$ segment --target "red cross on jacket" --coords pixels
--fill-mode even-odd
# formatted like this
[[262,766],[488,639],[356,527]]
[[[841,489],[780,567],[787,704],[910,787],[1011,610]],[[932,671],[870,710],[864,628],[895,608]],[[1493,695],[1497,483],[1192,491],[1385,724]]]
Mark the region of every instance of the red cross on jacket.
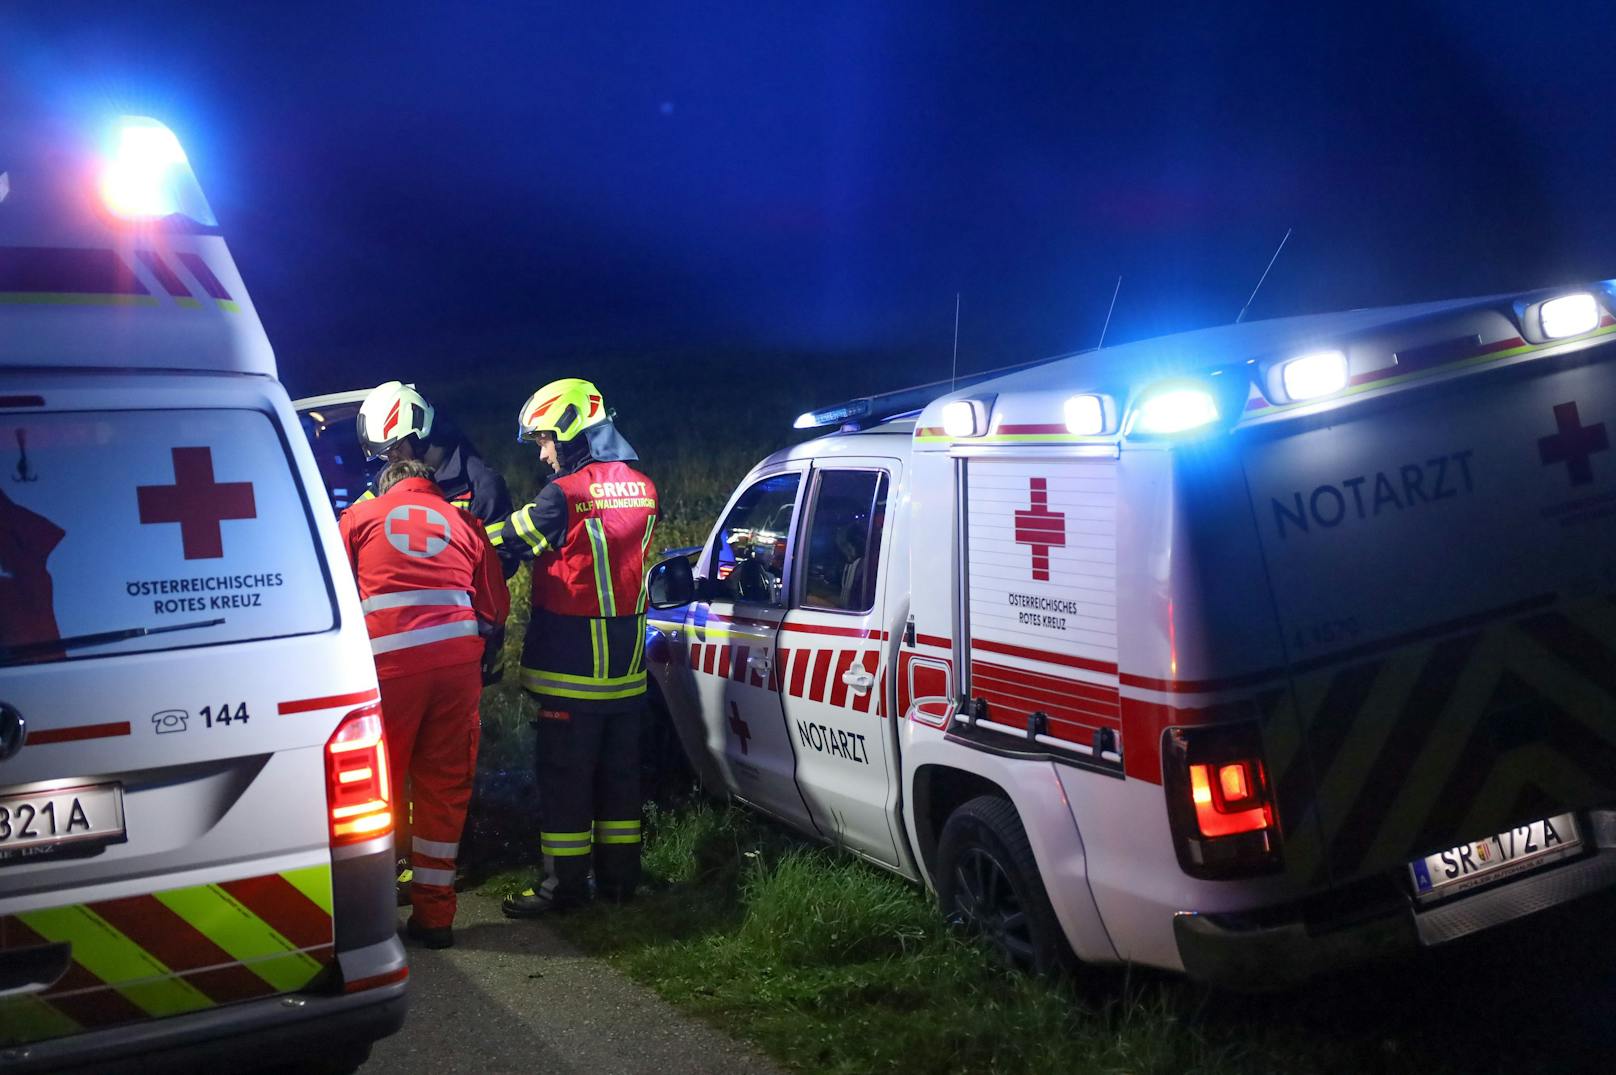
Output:
[[502,626],[509,611],[509,596],[498,558],[476,518],[445,500],[430,479],[410,477],[395,484],[385,495],[360,502],[345,510],[339,528],[358,582],[378,675],[384,679],[483,659],[485,631]]

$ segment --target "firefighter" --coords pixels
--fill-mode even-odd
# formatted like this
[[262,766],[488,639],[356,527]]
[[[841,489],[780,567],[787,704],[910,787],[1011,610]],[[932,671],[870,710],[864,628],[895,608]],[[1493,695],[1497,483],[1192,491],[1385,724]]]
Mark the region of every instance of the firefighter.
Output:
[[509,596],[496,555],[481,524],[467,512],[452,505],[434,483],[427,462],[413,459],[391,463],[377,479],[378,496],[351,506],[342,516],[340,530],[358,583],[378,676],[392,787],[402,790],[407,779],[413,791],[410,850],[413,874],[407,935],[430,948],[450,947],[456,902],[453,882],[460,837],[473,784],[479,729],[478,711],[487,638],[499,635],[509,610]]
[[[383,458],[392,463],[403,459],[422,459],[432,468],[432,479],[452,504],[465,509],[483,523],[508,515],[513,505],[504,478],[485,462],[470,442],[413,387],[394,380],[378,386],[363,400],[356,421],[359,442],[368,461]],[[359,498],[363,500],[377,494],[373,489]]]
[[639,878],[641,845],[639,739],[646,680],[644,657],[647,558],[657,517],[657,493],[651,480],[628,465],[638,456],[618,432],[598,390],[588,381],[571,378],[551,382],[529,397],[518,414],[519,440],[538,443],[541,457],[557,474],[532,502],[489,526],[490,539],[506,554],[533,561],[532,612],[522,654],[521,686],[537,700],[537,766],[544,881],[502,903],[505,915],[522,919],[577,907],[591,898],[591,866],[597,895],[619,902],[630,899]]

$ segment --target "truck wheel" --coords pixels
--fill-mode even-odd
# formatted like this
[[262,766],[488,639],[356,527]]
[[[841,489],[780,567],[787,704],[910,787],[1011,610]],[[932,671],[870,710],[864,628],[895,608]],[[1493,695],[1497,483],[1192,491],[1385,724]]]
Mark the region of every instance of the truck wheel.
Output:
[[937,885],[942,911],[951,923],[980,934],[1011,968],[1037,974],[1053,974],[1069,968],[1074,960],[1052,908],[1023,827],[1011,802],[996,796],[982,796],[966,802],[951,814],[939,839]]

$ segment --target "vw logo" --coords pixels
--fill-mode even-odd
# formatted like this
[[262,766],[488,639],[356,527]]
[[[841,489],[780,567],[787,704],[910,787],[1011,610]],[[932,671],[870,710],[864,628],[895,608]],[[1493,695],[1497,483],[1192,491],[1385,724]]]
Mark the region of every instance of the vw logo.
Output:
[[26,724],[21,714],[14,707],[0,702],[0,761],[11,758],[21,749],[26,737]]

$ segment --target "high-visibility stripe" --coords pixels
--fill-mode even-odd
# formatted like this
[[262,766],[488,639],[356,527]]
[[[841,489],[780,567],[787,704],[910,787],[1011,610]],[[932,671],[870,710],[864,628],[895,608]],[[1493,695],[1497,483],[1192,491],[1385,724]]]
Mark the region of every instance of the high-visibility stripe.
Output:
[[636,673],[642,670],[642,662],[645,644],[645,639],[647,628],[646,617],[643,610],[637,618],[636,629],[636,642],[629,666],[629,673]]
[[135,944],[157,959],[215,1003],[225,1003],[265,996],[275,991],[260,977],[234,960],[231,955],[194,929],[152,896],[143,895],[94,903],[94,911]]
[[543,854],[558,857],[567,857],[580,856],[589,854],[592,841],[592,833],[588,830],[580,832],[558,833],[541,832],[541,850]]
[[218,886],[299,949],[306,950],[332,943],[333,925],[330,916],[316,907],[279,875],[273,874],[222,883]]
[[641,822],[637,820],[627,820],[623,821],[595,821],[594,841],[599,844],[636,844],[641,842]]
[[372,654],[381,654],[453,638],[478,636],[479,631],[476,619],[469,619],[375,637],[371,641]]
[[284,871],[279,875],[329,916],[333,914],[333,901],[331,877],[331,869],[327,864]]
[[613,617],[617,615],[615,595],[612,582],[610,557],[603,521],[597,518],[584,519],[584,525],[592,546],[592,563],[600,610],[603,617]]
[[523,668],[521,672],[521,684],[524,689],[537,693],[559,697],[602,700],[632,697],[644,693],[646,686],[646,674],[643,670],[637,673],[620,677],[597,679]]
[[415,867],[412,884],[425,886],[446,887],[453,887],[455,872],[451,869],[446,869]]
[[416,589],[375,595],[362,601],[361,606],[365,613],[401,607],[426,606],[449,606],[472,607],[471,597],[466,591],[457,589]]
[[459,846],[458,842],[448,842],[428,840],[417,836],[412,836],[412,851],[432,857],[451,860],[457,858]]
[[157,893],[156,897],[177,914],[279,990],[290,991],[306,985],[322,968],[322,963],[307,954],[216,884]]
[[604,620],[591,618],[589,625],[592,647],[592,678],[596,680],[605,679],[609,670],[608,644]]
[[503,520],[486,525],[485,532],[491,544],[498,547],[503,544],[506,522]]
[[[34,995],[0,998],[0,1046],[27,1041],[36,1041],[76,1034],[82,1029],[81,1025],[51,1003]],[[25,1027],[24,1036],[17,1033]]]
[[71,943],[74,959],[93,975],[112,986],[149,1015],[161,1017],[211,1007],[213,1001],[189,983],[172,976],[170,968],[122,934],[87,906],[80,905],[22,913],[17,917],[48,941]]
[[649,559],[649,550],[658,516],[653,513],[648,516],[645,533],[642,539],[641,554],[641,582],[637,610],[643,615],[647,609],[648,595],[648,588],[645,581],[651,566]]
[[532,522],[532,506],[530,505],[512,514],[510,520],[513,530],[528,544],[535,554],[543,553],[551,549],[550,543]]

